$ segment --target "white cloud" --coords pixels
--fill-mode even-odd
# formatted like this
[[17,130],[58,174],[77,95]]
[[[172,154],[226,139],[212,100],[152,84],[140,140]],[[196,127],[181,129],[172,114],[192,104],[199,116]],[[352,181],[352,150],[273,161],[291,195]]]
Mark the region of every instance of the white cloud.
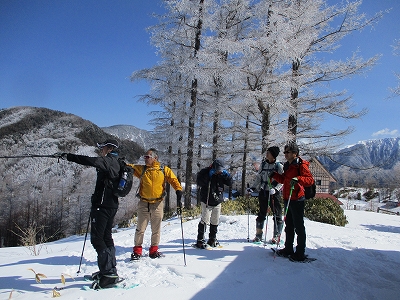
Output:
[[383,129],[373,133],[372,136],[379,136],[386,135],[393,136],[397,136],[399,135],[399,131],[397,129],[391,130],[388,129],[388,128],[384,128],[386,129]]

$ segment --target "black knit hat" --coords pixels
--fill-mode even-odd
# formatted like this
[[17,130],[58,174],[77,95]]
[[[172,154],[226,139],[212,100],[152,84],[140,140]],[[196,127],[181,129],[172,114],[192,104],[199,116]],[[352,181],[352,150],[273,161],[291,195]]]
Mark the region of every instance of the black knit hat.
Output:
[[273,147],[270,147],[266,150],[271,153],[271,155],[275,158],[279,155],[280,149],[279,151],[279,147],[275,146],[271,146]]

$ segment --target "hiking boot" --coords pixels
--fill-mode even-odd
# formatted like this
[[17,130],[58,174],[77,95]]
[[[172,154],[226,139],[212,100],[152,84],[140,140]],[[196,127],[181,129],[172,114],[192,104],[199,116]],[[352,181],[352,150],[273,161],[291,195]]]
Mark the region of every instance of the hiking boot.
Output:
[[220,245],[217,239],[212,239],[212,238],[208,240],[207,243],[209,246],[214,247],[218,247]]
[[295,252],[294,254],[290,255],[290,258],[291,260],[300,262],[305,260],[307,257],[308,256],[304,255],[304,253]]
[[[277,244],[279,239],[279,236],[274,236],[270,241],[271,244]],[[282,241],[283,240],[279,241],[282,242]]]
[[289,256],[294,254],[293,250],[288,249],[286,248],[282,248],[284,249],[280,249],[276,251],[276,255],[282,257],[287,257],[285,258],[289,257]]
[[142,254],[142,246],[134,246],[133,249],[133,251],[131,255],[131,261],[137,261],[141,258]]
[[119,278],[118,274],[109,274],[101,276],[98,280],[95,280],[92,284],[91,288],[95,290],[109,288],[113,287],[115,284],[119,282]]
[[198,240],[195,245],[195,247],[201,249],[205,249],[207,246],[204,240]]
[[101,275],[100,276],[100,271],[98,271],[91,274],[91,280],[96,280],[100,279]]
[[151,253],[149,253],[149,257],[152,259],[161,258],[159,257],[164,257],[164,255],[160,252],[157,250]]
[[164,255],[160,252],[157,250],[159,249],[158,246],[151,246],[149,249],[149,257],[153,259],[163,257]]
[[84,275],[84,280],[89,281],[95,281],[100,279],[101,275],[100,276],[100,271],[96,271],[98,272],[95,272],[90,275]]
[[254,237],[253,242],[262,242],[262,234],[256,234],[255,239]]
[[137,261],[140,260],[141,256],[141,255],[135,252],[134,251],[131,255],[131,259],[129,260],[133,261]]

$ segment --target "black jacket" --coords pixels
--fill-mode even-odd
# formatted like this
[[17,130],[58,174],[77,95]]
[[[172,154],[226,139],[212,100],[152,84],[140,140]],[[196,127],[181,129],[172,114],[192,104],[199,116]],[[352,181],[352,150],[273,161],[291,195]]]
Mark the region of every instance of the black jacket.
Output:
[[98,207],[114,208],[118,208],[118,197],[113,194],[113,186],[117,185],[119,177],[120,165],[117,156],[110,154],[104,157],[92,157],[70,154],[70,152],[67,156],[67,160],[83,165],[95,167],[97,172],[97,177],[96,184],[94,192],[92,196],[92,205]]
[[201,188],[200,193],[200,200],[204,203],[208,204],[210,206],[216,206],[223,201],[223,197],[224,185],[231,186],[232,184],[232,178],[230,174],[226,172],[218,175],[214,174],[210,178],[209,173],[211,169],[210,167],[200,170],[197,176],[197,187]]

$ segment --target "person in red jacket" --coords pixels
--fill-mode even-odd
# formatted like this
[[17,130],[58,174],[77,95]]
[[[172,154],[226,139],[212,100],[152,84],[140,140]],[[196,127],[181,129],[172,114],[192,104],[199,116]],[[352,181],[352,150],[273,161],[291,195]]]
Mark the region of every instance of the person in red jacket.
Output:
[[[285,173],[281,174],[275,172],[272,176],[276,181],[283,184],[283,196],[285,208],[289,205],[285,220],[285,232],[286,234],[285,247],[275,252],[279,256],[288,257],[292,260],[299,261],[305,261],[306,233],[304,223],[304,217],[305,195],[304,186],[309,186],[313,184],[314,180],[309,169],[309,162],[300,158],[298,145],[294,143],[288,143],[285,147],[283,152],[287,161],[285,162],[283,168]],[[296,252],[294,252],[293,247],[295,232],[297,235],[297,241]]]

